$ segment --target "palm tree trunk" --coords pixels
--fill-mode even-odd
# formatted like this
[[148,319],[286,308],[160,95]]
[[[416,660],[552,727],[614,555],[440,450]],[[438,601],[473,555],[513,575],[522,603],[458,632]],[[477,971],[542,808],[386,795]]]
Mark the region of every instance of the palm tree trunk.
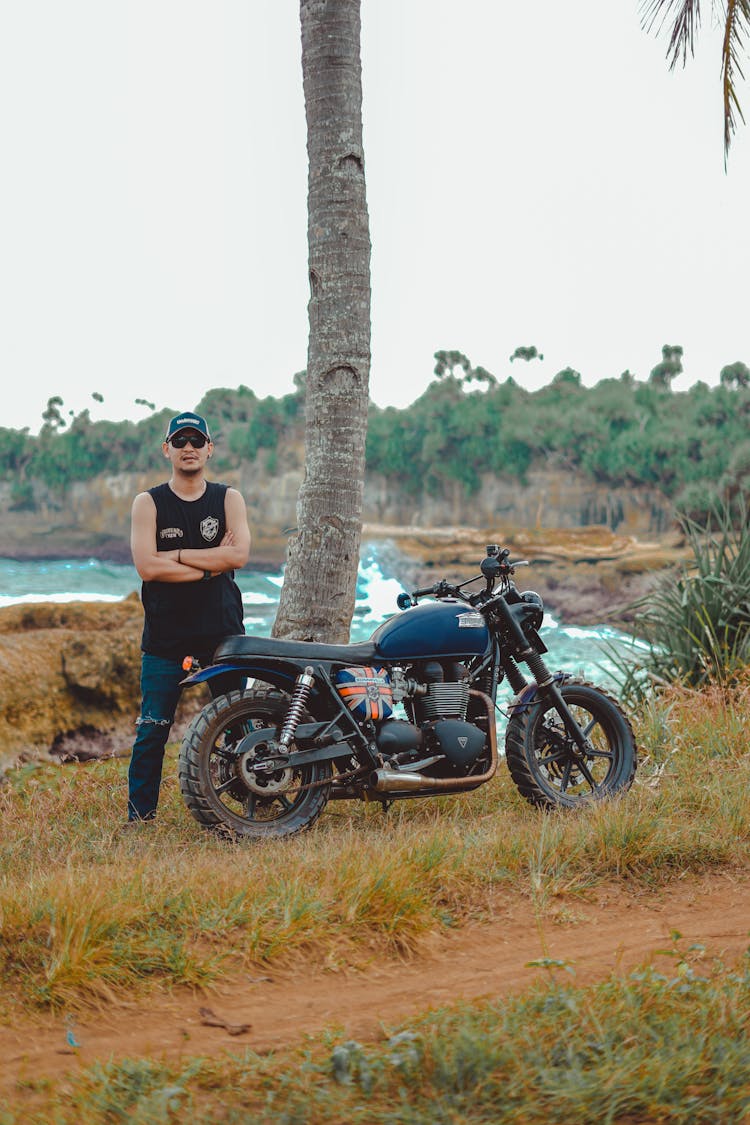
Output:
[[370,365],[370,238],[365,186],[361,115],[360,0],[301,0],[302,61],[308,144],[309,341],[306,386],[306,469],[297,504],[297,529],[289,544],[286,574],[273,636],[333,642],[346,642],[353,613],[360,544]]

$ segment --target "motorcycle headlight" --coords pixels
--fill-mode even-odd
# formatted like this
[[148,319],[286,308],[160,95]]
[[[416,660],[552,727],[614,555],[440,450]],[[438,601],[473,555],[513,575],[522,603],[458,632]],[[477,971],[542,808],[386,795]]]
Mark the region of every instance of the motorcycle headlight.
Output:
[[534,608],[525,615],[526,620],[533,628],[538,630],[541,626],[543,621],[543,601],[540,595],[534,591],[524,591],[521,596],[524,603]]

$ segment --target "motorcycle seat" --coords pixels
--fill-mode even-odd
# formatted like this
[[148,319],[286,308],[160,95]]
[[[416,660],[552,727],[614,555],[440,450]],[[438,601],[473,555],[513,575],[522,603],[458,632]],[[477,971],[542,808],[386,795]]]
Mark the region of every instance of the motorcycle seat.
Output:
[[216,649],[213,658],[215,663],[229,662],[237,658],[266,657],[286,659],[299,663],[303,661],[323,661],[354,665],[368,665],[379,659],[377,645],[370,640],[356,644],[341,645],[255,637],[256,636],[238,635],[224,639]]

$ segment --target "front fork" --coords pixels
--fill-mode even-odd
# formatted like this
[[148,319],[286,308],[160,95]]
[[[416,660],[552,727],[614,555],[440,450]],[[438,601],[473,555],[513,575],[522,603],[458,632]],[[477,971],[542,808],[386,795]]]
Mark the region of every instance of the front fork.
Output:
[[554,681],[546,686],[543,692],[554,704],[556,710],[560,716],[568,733],[575,743],[581,755],[586,755],[590,751],[591,745],[588,739],[579,726],[564,699],[558,683]]
[[[561,685],[568,678],[558,674],[554,675],[550,672],[541,656],[527,644],[526,649],[518,653],[518,658],[525,662],[535,679],[537,691],[551,701],[561,718],[567,732],[582,755],[587,754],[590,749],[590,742],[576,721],[562,694]],[[510,658],[506,665],[506,671],[510,685],[518,694],[530,688],[514,659]]]
[[526,663],[535,680],[538,691],[553,703],[562,720],[566,730],[583,757],[590,749],[590,744],[586,736],[581,730],[562,695],[559,678],[551,673],[539,652],[531,645],[522,628],[505,601],[501,599],[496,607],[511,643],[510,647],[515,657],[508,657],[505,664],[509,682],[515,691],[523,693],[528,685],[516,662],[520,660]]

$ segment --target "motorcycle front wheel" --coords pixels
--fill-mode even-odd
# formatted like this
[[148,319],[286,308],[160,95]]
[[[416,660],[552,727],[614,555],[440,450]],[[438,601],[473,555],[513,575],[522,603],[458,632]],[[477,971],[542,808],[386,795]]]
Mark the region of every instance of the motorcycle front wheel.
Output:
[[288,708],[288,698],[273,690],[254,689],[246,692],[235,691],[212,700],[190,724],[180,750],[178,771],[181,794],[191,814],[203,827],[231,835],[262,838],[291,836],[311,826],[326,807],[330,791],[331,766],[329,762],[314,763],[300,768],[253,773],[252,760],[239,758],[232,749],[252,730],[281,728]]
[[635,776],[637,756],[634,734],[629,721],[615,699],[600,688],[583,681],[570,680],[560,686],[563,699],[589,743],[588,751],[582,754],[565,727],[553,701],[540,694],[525,708],[512,716],[507,727],[505,743],[507,765],[518,790],[531,804],[546,808],[573,808],[629,789]]

